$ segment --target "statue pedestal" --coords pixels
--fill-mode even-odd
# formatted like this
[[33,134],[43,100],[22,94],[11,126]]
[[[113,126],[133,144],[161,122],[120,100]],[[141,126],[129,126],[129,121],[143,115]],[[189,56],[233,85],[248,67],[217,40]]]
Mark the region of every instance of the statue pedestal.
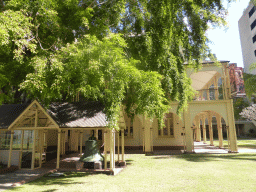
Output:
[[94,162],[94,169],[100,169],[101,170],[102,169],[102,165],[101,161],[98,161]]
[[78,161],[76,163],[76,170],[81,170],[84,166],[84,162]]

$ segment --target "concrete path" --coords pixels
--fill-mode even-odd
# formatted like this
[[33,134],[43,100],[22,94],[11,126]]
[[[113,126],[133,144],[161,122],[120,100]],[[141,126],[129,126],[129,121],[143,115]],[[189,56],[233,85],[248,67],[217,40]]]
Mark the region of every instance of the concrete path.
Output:
[[[223,154],[228,153],[228,149],[225,149],[214,146],[210,146],[209,144],[205,144],[202,142],[194,142],[194,149],[195,153],[208,153],[219,154]],[[240,148],[242,147],[238,148],[238,152],[241,153],[256,153],[256,149],[244,148]]]
[[195,153],[205,153],[209,154],[207,153],[216,154],[223,154],[228,153],[228,150],[226,149],[221,148],[214,146],[210,146],[209,144],[205,144],[202,142],[194,142],[194,149]]
[[9,189],[13,187],[21,185],[25,183],[36,179],[52,171],[52,169],[48,169],[42,168],[41,169],[29,170],[25,170],[23,169],[15,171],[15,172],[3,174],[0,174],[0,191],[5,191],[3,190]]

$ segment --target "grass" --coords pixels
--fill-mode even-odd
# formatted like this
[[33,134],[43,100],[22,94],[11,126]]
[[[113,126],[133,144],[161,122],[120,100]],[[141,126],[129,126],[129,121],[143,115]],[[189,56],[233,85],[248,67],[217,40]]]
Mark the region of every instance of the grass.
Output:
[[77,173],[65,173],[65,177],[54,178],[47,176],[41,178],[37,180],[12,189],[9,191],[20,191],[29,192],[33,191],[40,192],[58,192],[97,191],[112,191],[110,192],[121,191],[127,192],[134,191],[247,191],[245,192],[256,191],[256,187],[255,183],[256,179],[256,154],[194,154],[146,156],[143,154],[127,154],[126,158],[128,165],[123,171],[116,176],[109,176],[101,174]]
[[[121,173],[116,176],[108,176],[103,174],[77,173],[73,172],[65,173],[65,176],[57,178],[46,176],[16,188],[9,190],[14,191],[29,192],[33,191],[42,192],[55,192],[98,191],[112,191],[110,192],[121,191],[127,192],[134,191],[201,191],[244,191],[248,192],[252,191],[256,191],[256,165],[256,153],[240,153],[236,154],[193,154],[171,155],[158,155],[146,156],[143,154],[126,154],[127,166]],[[238,147],[256,149],[256,139],[247,140],[243,139],[239,139],[237,143]],[[224,146],[227,147],[227,141],[224,139]],[[218,146],[218,141],[214,141],[214,145]]]

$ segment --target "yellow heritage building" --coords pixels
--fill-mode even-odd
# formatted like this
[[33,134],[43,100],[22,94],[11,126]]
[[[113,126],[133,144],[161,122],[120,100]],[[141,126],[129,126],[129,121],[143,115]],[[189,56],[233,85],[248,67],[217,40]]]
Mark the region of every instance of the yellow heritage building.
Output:
[[[142,115],[136,116],[132,121],[121,110],[119,123],[120,129],[119,133],[108,128],[106,118],[103,112],[104,106],[97,102],[52,103],[49,109],[45,110],[36,100],[29,104],[3,105],[0,108],[0,161],[9,165],[16,165],[20,168],[29,168],[34,169],[42,166],[42,163],[53,158],[57,158],[56,168],[59,168],[60,156],[66,153],[75,152],[82,154],[82,148],[88,138],[94,134],[97,140],[101,141],[103,152],[105,156],[105,170],[107,167],[107,161],[110,161],[108,169],[113,170],[115,167],[115,160],[125,163],[125,159],[124,154],[126,150],[142,150],[146,153],[151,153],[155,150],[183,150],[188,153],[194,153],[194,141],[201,141],[205,142],[208,134],[212,146],[213,144],[213,121],[219,141],[219,147],[223,147],[223,129],[225,128],[228,140],[230,152],[237,152],[237,145],[233,106],[230,89],[228,61],[221,61],[219,67],[210,61],[205,61],[199,71],[195,72],[194,69],[187,68],[187,75],[192,79],[192,86],[197,92],[194,100],[188,103],[187,110],[183,112],[180,116],[176,114],[178,103],[174,102],[170,106],[171,108],[165,119],[165,127],[159,130],[157,119],[150,120]],[[120,154],[116,160],[115,153]]]

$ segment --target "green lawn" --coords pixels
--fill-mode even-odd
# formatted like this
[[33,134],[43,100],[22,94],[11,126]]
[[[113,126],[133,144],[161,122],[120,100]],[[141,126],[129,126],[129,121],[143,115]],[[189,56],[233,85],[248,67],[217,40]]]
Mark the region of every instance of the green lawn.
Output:
[[33,191],[38,192],[55,192],[99,191],[109,191],[113,192],[132,191],[213,191],[256,191],[256,154],[243,154],[188,154],[167,156],[146,156],[143,154],[136,154],[126,155],[128,165],[123,171],[116,176],[109,176],[101,174],[75,173],[66,173],[66,176],[60,178],[44,177],[16,188],[9,190],[12,191],[25,191],[29,192]]

